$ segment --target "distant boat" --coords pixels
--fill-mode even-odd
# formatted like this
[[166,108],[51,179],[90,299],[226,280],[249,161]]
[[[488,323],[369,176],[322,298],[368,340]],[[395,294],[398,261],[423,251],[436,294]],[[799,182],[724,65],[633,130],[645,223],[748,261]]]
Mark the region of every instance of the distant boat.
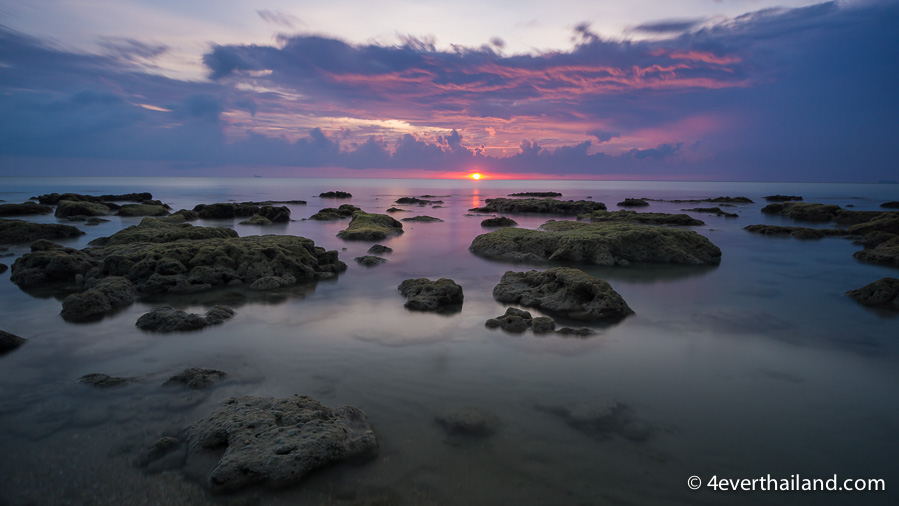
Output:
[[260,178],[263,176],[257,175],[252,176],[255,178]]

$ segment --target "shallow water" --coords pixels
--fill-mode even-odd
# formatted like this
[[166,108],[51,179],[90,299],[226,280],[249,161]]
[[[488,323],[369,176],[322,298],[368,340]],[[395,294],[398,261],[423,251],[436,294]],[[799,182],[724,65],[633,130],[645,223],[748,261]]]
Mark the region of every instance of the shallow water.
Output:
[[[897,185],[627,182],[268,179],[2,178],[0,199],[13,202],[47,192],[114,193],[149,191],[175,209],[222,201],[307,199],[308,205],[290,205],[295,222],[263,229],[230,221],[201,221],[194,224],[234,227],[241,236],[268,233],[301,235],[336,251],[350,268],[335,280],[259,296],[236,290],[140,302],[95,324],[73,324],[62,321],[57,298],[29,296],[0,274],[0,329],[31,339],[0,362],[0,504],[453,504],[894,504],[899,468],[895,455],[899,447],[899,317],[859,306],[843,292],[896,273],[895,269],[857,262],[851,255],[860,247],[843,238],[802,241],[749,234],[741,228],[754,223],[796,223],[759,213],[766,195],[777,193],[867,210],[899,197]],[[723,249],[722,263],[716,267],[645,265],[583,268],[611,283],[637,313],[587,339],[511,334],[485,328],[484,321],[505,311],[490,293],[504,271],[546,267],[484,260],[467,251],[484,217],[464,215],[486,198],[537,190],[561,191],[566,199],[594,198],[613,210],[624,197],[682,199],[743,195],[757,202],[726,209],[741,216],[732,219],[689,212],[707,225],[693,228]],[[381,443],[378,458],[365,464],[337,466],[314,473],[293,489],[279,491],[256,490],[216,497],[176,471],[147,476],[131,465],[141,447],[206,415],[222,400],[237,395],[286,396],[307,394],[330,406],[355,405],[367,412]],[[404,223],[405,234],[381,242],[393,248],[386,264],[369,269],[352,262],[372,244],[335,238],[346,222],[299,221],[320,209],[348,202],[371,212],[382,212],[400,197],[427,194],[445,201],[440,208],[410,206],[395,218],[424,214],[444,219],[444,223]],[[884,478],[887,493],[689,491],[687,477],[754,478],[770,474],[773,478],[807,477]],[[536,405],[591,402],[621,401],[654,430],[644,442],[584,433]],[[218,301],[233,305],[238,315],[226,324],[191,333],[153,335],[133,326],[139,315],[162,303],[199,313]],[[413,277],[452,278],[464,288],[465,302],[459,313],[447,315],[407,312],[395,286]],[[448,438],[433,417],[468,405],[492,411],[504,422],[499,431],[487,439]],[[218,368],[230,373],[229,380],[203,394],[185,394],[158,387],[166,378],[187,367]],[[111,391],[94,391],[76,383],[80,376],[93,372],[145,378],[139,383]],[[140,220],[114,217],[67,244],[76,248]],[[652,201],[649,211],[670,212],[699,205]],[[328,190],[351,191],[352,200],[321,200],[315,195]],[[547,216],[513,216],[521,227],[537,228]],[[11,264],[28,246],[13,246],[3,263]],[[34,221],[57,222],[52,215]]]

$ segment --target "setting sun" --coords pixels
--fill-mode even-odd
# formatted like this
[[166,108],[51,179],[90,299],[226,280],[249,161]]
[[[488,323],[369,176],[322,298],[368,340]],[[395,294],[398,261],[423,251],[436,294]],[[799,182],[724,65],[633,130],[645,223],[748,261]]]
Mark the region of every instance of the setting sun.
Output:
[[482,175],[479,173],[474,173],[469,176],[473,179],[476,180],[477,180],[481,179]]

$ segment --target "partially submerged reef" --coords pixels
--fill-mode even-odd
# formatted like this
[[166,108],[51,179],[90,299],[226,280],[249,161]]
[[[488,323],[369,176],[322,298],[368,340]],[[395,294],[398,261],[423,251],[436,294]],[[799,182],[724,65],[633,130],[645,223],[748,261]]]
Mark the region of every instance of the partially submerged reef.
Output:
[[598,210],[590,213],[579,214],[577,218],[579,221],[600,222],[628,222],[659,225],[700,226],[705,224],[703,221],[695,219],[685,214],[656,213],[650,212],[639,212],[627,210],[612,211]]
[[343,204],[336,208],[323,208],[308,218],[309,220],[328,221],[334,221],[349,218],[357,211],[362,211],[360,208],[349,204]]
[[0,216],[17,216],[38,215],[53,214],[53,208],[49,206],[34,203],[29,201],[21,204],[15,203],[8,203],[0,204]]
[[486,200],[486,205],[482,207],[470,208],[469,212],[482,213],[533,213],[546,214],[575,215],[600,210],[606,210],[605,204],[586,200],[572,201],[574,200],[563,201],[550,198],[527,198],[521,199],[495,198]]
[[226,203],[200,204],[194,207],[193,211],[197,213],[198,217],[202,219],[231,219],[241,217],[246,217],[261,216],[274,223],[285,222],[290,221],[290,209],[285,206],[275,206],[268,202],[243,202],[241,203]]
[[81,292],[70,295],[63,302],[63,317],[74,322],[97,318],[117,308],[130,304],[137,297],[159,293],[188,293],[206,291],[227,286],[241,286],[265,290],[333,277],[347,268],[337,257],[337,252],[316,247],[312,240],[294,236],[274,235],[240,237],[231,229],[216,227],[200,227],[153,218],[144,218],[139,225],[128,227],[103,240],[91,242],[96,246],[78,250],[40,241],[32,245],[32,252],[17,259],[13,265],[11,280],[25,290],[52,283],[62,283],[81,288]]
[[74,238],[84,234],[84,232],[75,227],[70,225],[37,223],[21,220],[0,218],[0,244],[28,243],[42,239],[61,239]]
[[885,277],[862,287],[858,289],[847,291],[846,295],[852,298],[861,304],[868,306],[899,312],[899,279],[890,277]]
[[462,287],[450,279],[443,278],[433,281],[426,278],[405,279],[397,288],[401,295],[407,299],[404,307],[411,310],[424,311],[453,312],[460,309],[464,299]]
[[346,229],[338,232],[337,237],[347,240],[378,241],[393,236],[398,235],[403,233],[403,227],[401,222],[387,215],[373,213],[369,213],[359,210],[353,212],[351,220]]
[[700,265],[719,264],[722,251],[705,237],[693,231],[674,228],[625,222],[617,223],[589,223],[550,220],[537,230],[514,228],[504,228],[477,236],[469,248],[475,254],[489,258],[519,261],[539,262],[548,261],[576,263],[591,265],[627,265],[634,262],[669,263]]

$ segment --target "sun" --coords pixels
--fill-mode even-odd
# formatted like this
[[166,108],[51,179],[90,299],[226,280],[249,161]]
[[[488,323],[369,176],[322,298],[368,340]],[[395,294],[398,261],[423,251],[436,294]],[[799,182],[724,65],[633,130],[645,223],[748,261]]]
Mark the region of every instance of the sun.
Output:
[[472,179],[477,180],[481,179],[482,175],[479,173],[472,173],[470,176]]

